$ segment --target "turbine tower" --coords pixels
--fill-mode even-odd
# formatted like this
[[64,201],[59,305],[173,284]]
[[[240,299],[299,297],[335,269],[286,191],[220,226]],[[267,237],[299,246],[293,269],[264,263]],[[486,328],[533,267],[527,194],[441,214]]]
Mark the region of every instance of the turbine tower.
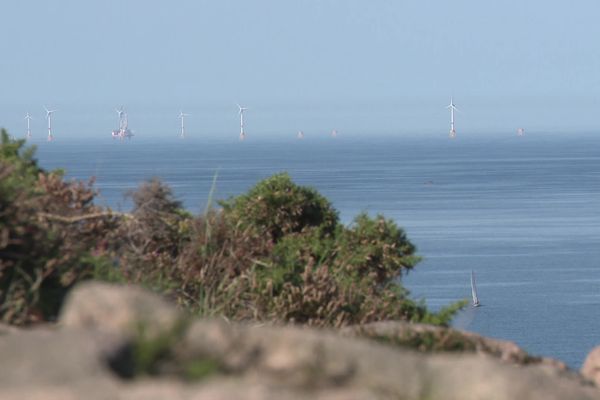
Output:
[[25,119],[27,122],[27,132],[26,136],[28,140],[29,139],[32,137],[30,127],[30,121],[32,118],[29,114],[28,112],[25,117]]
[[53,141],[54,137],[53,139],[51,124],[51,118],[53,113],[57,111],[58,110],[48,110],[44,105],[44,108],[46,112],[46,116],[48,123],[48,136],[47,140],[49,141]]
[[116,113],[117,112],[119,120],[119,128],[122,124],[123,117],[125,114],[124,107],[122,106],[119,108],[115,108]]
[[189,114],[186,114],[181,111],[180,112],[179,117],[181,120],[181,132],[180,136],[182,139],[185,138],[185,132],[184,117],[189,116]]
[[120,121],[119,138],[122,140],[126,138],[130,139],[134,135],[128,127],[128,116],[127,112],[123,112]]
[[452,139],[456,138],[454,115],[455,110],[458,110],[455,106],[453,102],[453,98],[451,96],[451,101],[450,105],[445,108],[450,109],[451,117],[451,126],[449,136]]
[[246,135],[245,136],[244,125],[244,112],[249,109],[238,104],[240,119],[240,140],[244,140]]

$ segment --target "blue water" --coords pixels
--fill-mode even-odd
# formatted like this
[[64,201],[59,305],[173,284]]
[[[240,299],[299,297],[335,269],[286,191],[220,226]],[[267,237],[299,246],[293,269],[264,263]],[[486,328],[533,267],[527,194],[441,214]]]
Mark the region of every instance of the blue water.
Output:
[[110,140],[39,143],[38,157],[45,168],[66,168],[69,177],[85,179],[93,175],[101,195],[98,202],[126,211],[131,205],[122,195],[148,177],[159,176],[170,184],[178,198],[192,211],[204,209],[214,174],[218,171],[217,198],[224,198],[244,192],[258,180],[280,171],[288,171],[297,183],[313,186],[332,201],[346,224],[359,212],[382,213],[403,226],[425,260],[403,280],[415,297],[424,299],[434,309],[470,295],[469,278],[471,269],[476,272],[480,297],[484,307],[467,309],[455,319],[455,326],[493,337],[512,340],[530,352],[562,359],[574,368],[579,368],[589,350],[600,343],[600,318],[596,318],[600,299],[600,139],[584,135],[504,137],[498,136],[488,138],[462,138],[452,141],[442,138],[308,138],[304,140],[265,139],[245,141],[208,139],[141,139],[121,143]]

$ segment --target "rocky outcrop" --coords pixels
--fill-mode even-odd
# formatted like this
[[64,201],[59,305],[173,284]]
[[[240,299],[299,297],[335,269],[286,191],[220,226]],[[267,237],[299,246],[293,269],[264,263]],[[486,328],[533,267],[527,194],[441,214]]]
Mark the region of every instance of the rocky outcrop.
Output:
[[524,365],[531,364],[542,364],[565,372],[569,369],[563,362],[549,358],[530,355],[513,342],[485,337],[477,334],[446,327],[400,321],[384,321],[374,323],[343,328],[340,333],[345,336],[370,338],[381,342],[409,348],[424,352],[449,352],[472,353],[491,356],[505,362]]
[[[600,392],[593,386],[541,366],[501,362],[495,358],[462,352],[438,354],[423,354],[365,338],[344,336],[339,333],[305,328],[235,324],[222,320],[188,320],[182,324],[182,316],[176,309],[157,297],[132,287],[89,284],[77,289],[69,299],[57,328],[0,334],[0,399],[174,399],[307,399],[335,400],[370,399],[443,400],[584,399],[600,398]],[[96,297],[99,305],[93,306]]]
[[78,328],[116,335],[124,335],[128,336],[137,335],[140,329],[144,329],[146,334],[153,336],[159,335],[167,327],[174,326],[185,317],[174,306],[160,297],[137,286],[129,285],[109,285],[92,281],[80,284],[69,293],[59,319],[60,325],[65,328]]
[[600,386],[600,347],[596,347],[588,354],[581,369],[581,374],[588,379],[593,382],[598,386]]

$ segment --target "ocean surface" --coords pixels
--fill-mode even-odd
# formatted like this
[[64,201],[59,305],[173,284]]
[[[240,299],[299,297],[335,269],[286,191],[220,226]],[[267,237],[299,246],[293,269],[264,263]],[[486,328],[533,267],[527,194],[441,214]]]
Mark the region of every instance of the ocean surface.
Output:
[[222,199],[244,192],[259,180],[281,171],[287,171],[297,183],[314,187],[331,200],[346,224],[362,210],[372,214],[383,213],[404,228],[424,259],[403,281],[415,298],[424,299],[434,310],[453,301],[470,297],[470,273],[475,270],[482,307],[465,309],[454,321],[454,326],[497,338],[512,340],[529,352],[561,359],[574,368],[580,367],[586,355],[600,340],[600,136],[567,134],[548,137],[540,134],[521,137],[509,134],[484,137],[460,137],[453,141],[443,137],[308,137],[304,140],[274,138],[248,139],[244,142],[220,139],[161,139],[137,138],[122,142],[105,139],[58,140],[52,143],[38,142],[38,160],[46,169],[65,168],[69,177],[83,179],[95,176],[100,195],[97,202],[125,211],[132,205],[123,195],[149,177],[158,176],[171,185],[177,197],[191,210],[197,212],[204,209],[213,178],[217,174],[216,197]]

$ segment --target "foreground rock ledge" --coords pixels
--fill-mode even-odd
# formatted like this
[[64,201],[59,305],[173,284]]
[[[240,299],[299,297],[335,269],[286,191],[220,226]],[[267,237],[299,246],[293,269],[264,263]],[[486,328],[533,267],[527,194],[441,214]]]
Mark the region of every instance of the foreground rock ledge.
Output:
[[[220,320],[197,320],[181,325],[182,315],[173,307],[156,296],[136,288],[91,283],[77,287],[66,304],[59,328],[12,332],[0,336],[0,399],[211,399],[404,399],[408,400],[531,399],[600,399],[600,393],[596,387],[538,364],[524,366],[504,363],[494,358],[462,353],[430,355],[418,353],[368,339],[342,336],[337,333],[293,327],[251,326],[230,323]],[[122,365],[133,362],[131,349],[140,338],[135,331],[141,325],[150,327],[143,339],[152,343],[168,344],[168,351],[162,353],[153,375],[124,379]],[[190,371],[201,372],[191,379],[183,366],[191,366]],[[118,317],[108,310],[119,311]],[[171,338],[154,342],[155,338]]]

